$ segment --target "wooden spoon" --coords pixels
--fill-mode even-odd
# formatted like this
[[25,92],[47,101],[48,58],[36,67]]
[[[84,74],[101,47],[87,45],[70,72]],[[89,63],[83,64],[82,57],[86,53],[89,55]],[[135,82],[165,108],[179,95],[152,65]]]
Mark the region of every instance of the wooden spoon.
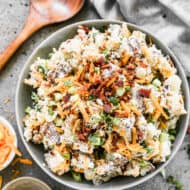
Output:
[[1,71],[3,67],[15,52],[20,45],[35,32],[41,28],[47,25],[59,22],[64,21],[72,17],[78,12],[79,12],[82,7],[84,3],[84,0],[31,0],[30,3],[29,14],[24,26],[21,32],[20,33],[0,55],[0,69]]

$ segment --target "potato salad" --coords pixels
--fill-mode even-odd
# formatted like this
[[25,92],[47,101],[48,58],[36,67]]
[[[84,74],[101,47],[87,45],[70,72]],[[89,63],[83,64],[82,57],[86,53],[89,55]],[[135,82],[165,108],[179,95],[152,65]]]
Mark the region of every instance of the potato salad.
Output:
[[32,88],[31,98],[33,103],[26,108],[23,120],[24,124],[24,136],[26,140],[36,144],[42,144],[44,148],[43,152],[44,156],[44,161],[52,172],[58,175],[71,174],[75,180],[82,181],[83,179],[90,180],[96,185],[100,184],[107,181],[116,176],[131,176],[136,177],[145,175],[156,169],[157,165],[166,161],[171,153],[172,144],[175,140],[176,134],[177,121],[182,114],[186,114],[183,97],[181,90],[181,80],[171,59],[168,55],[164,55],[156,46],[147,35],[139,31],[130,31],[126,24],[112,24],[104,28],[98,28],[83,26],[78,27],[76,35],[72,38],[62,42],[59,48],[55,49],[45,58],[37,58],[30,67],[29,77],[25,79],[24,83]]

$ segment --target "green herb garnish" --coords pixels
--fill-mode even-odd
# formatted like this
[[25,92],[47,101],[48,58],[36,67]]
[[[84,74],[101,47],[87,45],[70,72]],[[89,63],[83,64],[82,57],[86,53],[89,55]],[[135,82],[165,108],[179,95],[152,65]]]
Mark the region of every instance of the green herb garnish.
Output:
[[116,91],[116,96],[123,96],[123,95],[125,92],[125,88],[121,87],[119,87]]
[[100,68],[99,67],[95,67],[94,70],[95,72],[99,74],[100,72]]
[[72,86],[72,81],[64,81],[64,85],[70,87]]
[[150,165],[150,163],[146,161],[143,160],[139,162],[139,165],[142,167],[146,167]]
[[121,120],[118,118],[114,117],[113,119],[112,117],[112,123],[113,125],[118,126],[121,124]]
[[65,153],[60,154],[64,157],[65,160],[70,160],[71,158],[71,156],[69,152],[65,152]]
[[106,48],[103,52],[106,62],[107,61],[109,57],[109,50]]
[[42,73],[45,78],[46,76],[46,72],[45,68],[41,65],[38,65],[37,70],[38,72]]
[[25,109],[25,113],[29,114],[32,109],[30,108],[32,107],[28,107]]
[[49,59],[52,57],[53,53],[49,53],[48,56]]
[[152,84],[156,87],[160,87],[161,85],[161,81],[159,79],[155,78],[152,82]]
[[35,102],[37,102],[39,98],[37,94],[34,92],[32,92],[31,99]]
[[56,118],[55,121],[55,125],[58,126],[62,126],[63,124],[63,120],[60,118]]
[[172,184],[175,185],[176,190],[184,190],[183,186],[174,176],[170,176],[167,178],[167,182]]
[[125,86],[126,93],[127,92],[129,92],[131,88],[130,86]]
[[91,94],[90,96],[89,94],[88,100],[93,100],[97,97],[93,94]]
[[111,96],[108,98],[111,103],[115,106],[119,103],[119,99],[117,97]]
[[94,135],[91,134],[88,138],[89,141],[92,145],[97,146],[101,146],[104,142],[104,138],[96,136],[96,133],[95,135],[93,134]]
[[50,115],[54,115],[54,111],[52,109],[48,109],[48,114]]
[[176,136],[177,132],[176,129],[171,129],[167,132],[171,135]]
[[74,180],[78,182],[81,182],[82,181],[82,177],[81,174],[73,171],[71,173]]
[[55,93],[54,96],[55,100],[58,101],[62,99],[63,97],[64,96],[60,93]]

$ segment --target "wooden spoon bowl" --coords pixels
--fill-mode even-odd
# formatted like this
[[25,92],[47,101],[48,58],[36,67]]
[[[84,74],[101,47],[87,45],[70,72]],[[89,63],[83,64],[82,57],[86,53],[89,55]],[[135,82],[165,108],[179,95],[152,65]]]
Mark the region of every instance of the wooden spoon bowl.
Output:
[[47,25],[60,22],[67,20],[72,17],[79,12],[82,7],[84,3],[84,0],[31,0],[30,3],[29,14],[24,26],[22,30],[15,40],[12,41],[8,46],[0,55],[0,71],[4,67],[7,62],[15,52],[19,46],[35,32],[41,28]]

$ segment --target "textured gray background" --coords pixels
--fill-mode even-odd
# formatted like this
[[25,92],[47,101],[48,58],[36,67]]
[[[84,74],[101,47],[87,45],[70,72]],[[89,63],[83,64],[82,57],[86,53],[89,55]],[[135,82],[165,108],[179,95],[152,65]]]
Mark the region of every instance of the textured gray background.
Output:
[[[17,52],[9,62],[5,69],[0,73],[0,114],[10,120],[14,126],[17,132],[19,143],[19,149],[23,152],[23,157],[30,158],[19,137],[16,124],[14,107],[15,91],[16,85],[21,69],[28,57],[37,46],[52,33],[62,27],[70,23],[82,20],[98,18],[93,8],[87,0],[81,12],[71,20],[67,22],[47,27],[39,31],[35,34],[28,40],[24,44]],[[29,6],[29,2],[26,0],[0,0],[0,51],[2,51],[14,37],[18,34],[22,27],[28,12]],[[167,175],[173,175],[179,179],[184,186],[186,190],[190,190],[190,161],[186,152],[186,147],[190,140],[190,136],[186,136],[185,140],[179,151],[173,160],[168,166],[166,170]],[[29,166],[19,165],[14,168],[22,170],[21,176],[34,176],[38,178],[43,180],[51,186],[53,190],[69,190],[69,188],[63,186],[50,179],[34,162],[33,167]],[[167,184],[161,175],[157,175],[157,176],[143,184],[135,188],[130,189],[132,190],[171,190],[174,188],[172,186]],[[10,167],[0,173],[4,178],[4,184],[10,181],[13,168]],[[4,100],[8,97],[10,98],[10,102],[5,105]]]

